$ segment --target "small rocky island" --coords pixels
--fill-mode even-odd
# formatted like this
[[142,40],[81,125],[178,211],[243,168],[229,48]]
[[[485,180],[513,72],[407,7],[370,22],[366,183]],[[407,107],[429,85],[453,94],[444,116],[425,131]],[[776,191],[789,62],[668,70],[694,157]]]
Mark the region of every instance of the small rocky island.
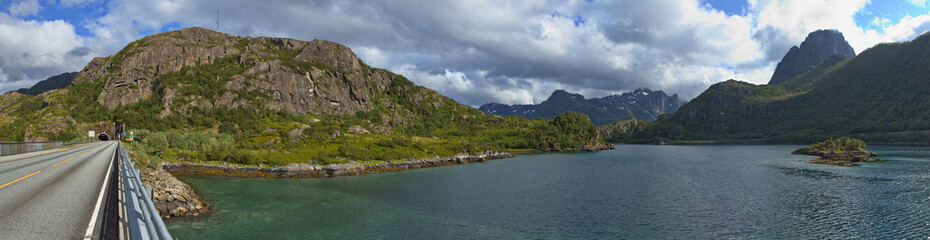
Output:
[[835,139],[831,139],[813,144],[807,147],[803,147],[796,150],[791,154],[816,156],[820,157],[810,161],[810,163],[831,165],[840,166],[857,166],[856,162],[873,162],[882,160],[873,158],[876,154],[869,152],[865,150],[866,144],[861,140],[853,138],[843,137]]

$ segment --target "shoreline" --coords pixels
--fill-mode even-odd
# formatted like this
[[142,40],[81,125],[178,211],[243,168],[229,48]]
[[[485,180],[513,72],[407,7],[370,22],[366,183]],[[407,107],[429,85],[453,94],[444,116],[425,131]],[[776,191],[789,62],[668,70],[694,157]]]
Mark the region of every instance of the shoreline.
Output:
[[558,152],[592,152],[615,149],[613,144],[607,144],[606,146],[590,147],[575,149],[522,150],[502,151],[485,151],[473,154],[460,153],[450,157],[437,157],[405,161],[391,161],[369,165],[364,165],[354,161],[349,163],[324,165],[305,163],[292,163],[287,165],[272,167],[250,166],[241,166],[233,164],[210,165],[193,162],[163,163],[160,168],[174,175],[199,175],[270,178],[317,178],[360,175],[376,173],[401,171],[414,169],[440,167],[516,157],[515,154],[524,154]]
[[345,176],[355,176],[368,174],[447,166],[501,159],[514,157],[514,155],[508,152],[485,151],[480,153],[472,154],[460,154],[450,157],[423,159],[408,161],[387,162],[370,165],[363,165],[357,162],[323,165],[304,163],[293,163],[283,166],[269,167],[227,165],[206,165],[192,162],[166,163],[160,167],[173,175],[201,175],[268,178],[319,178]]
[[199,196],[193,188],[174,177],[180,175],[200,175],[238,177],[277,178],[323,178],[345,176],[356,176],[360,175],[457,165],[516,157],[516,153],[575,152],[590,152],[614,149],[613,143],[602,147],[558,150],[543,150],[487,151],[471,154],[460,153],[450,157],[436,157],[432,158],[406,161],[390,161],[377,164],[365,165],[356,162],[322,165],[306,163],[293,163],[283,166],[269,167],[229,165],[210,165],[194,162],[162,163],[159,169],[149,170],[143,180],[155,189],[155,202],[160,214],[165,218],[191,217],[198,218],[208,216],[212,210],[212,206]]
[[[612,144],[621,145],[809,145],[811,142],[768,142],[746,141],[734,141],[730,140],[724,141],[717,141],[710,140],[706,141],[685,141],[683,142],[675,141],[663,144],[649,143],[629,143],[617,142]],[[909,145],[914,146],[930,146],[930,143],[924,142],[865,142],[870,145],[898,145],[905,146]]]

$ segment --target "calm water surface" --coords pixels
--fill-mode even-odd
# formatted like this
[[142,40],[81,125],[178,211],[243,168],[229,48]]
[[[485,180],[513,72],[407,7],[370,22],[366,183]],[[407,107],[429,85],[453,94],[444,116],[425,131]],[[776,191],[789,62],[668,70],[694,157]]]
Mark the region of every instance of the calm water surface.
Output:
[[872,146],[868,148],[890,161],[864,164],[857,167],[840,167],[810,164],[803,161],[811,157],[789,155],[797,146],[754,146],[732,145],[692,146],[618,145],[616,150],[591,153],[566,153],[528,154],[515,158],[472,164],[350,177],[315,179],[274,179],[197,176],[182,176],[182,180],[192,185],[217,210],[210,217],[196,220],[168,220],[169,231],[180,239],[570,239],[665,238],[883,238],[890,239],[930,237],[930,147]]

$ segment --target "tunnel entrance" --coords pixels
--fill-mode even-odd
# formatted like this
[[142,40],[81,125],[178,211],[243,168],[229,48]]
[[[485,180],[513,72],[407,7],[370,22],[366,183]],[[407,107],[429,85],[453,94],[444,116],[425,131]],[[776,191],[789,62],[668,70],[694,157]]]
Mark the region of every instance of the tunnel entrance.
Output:
[[101,141],[109,141],[110,139],[108,135],[109,134],[104,133],[100,133],[102,134],[98,135],[98,139]]

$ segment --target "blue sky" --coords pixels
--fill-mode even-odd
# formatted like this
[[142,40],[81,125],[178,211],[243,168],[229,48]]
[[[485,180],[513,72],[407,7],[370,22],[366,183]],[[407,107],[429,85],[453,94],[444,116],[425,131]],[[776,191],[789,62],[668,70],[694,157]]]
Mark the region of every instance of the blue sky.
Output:
[[749,6],[747,2],[743,0],[707,0],[702,2],[711,6],[711,7],[724,12],[729,15],[744,15],[747,13]]
[[221,31],[235,35],[287,37],[301,40],[324,39],[350,46],[361,59],[370,65],[402,74],[416,82],[471,106],[492,102],[512,104],[540,103],[554,90],[563,89],[590,97],[598,97],[645,87],[679,94],[686,99],[692,98],[714,83],[733,78],[763,85],[770,78],[776,64],[789,48],[800,43],[809,32],[820,29],[838,29],[857,52],[882,42],[907,41],[930,29],[930,11],[925,0],[870,1],[866,0],[623,0],[503,1],[489,0],[377,1],[283,0],[270,5],[263,1],[230,0],[0,0],[0,93],[30,86],[35,82],[63,72],[79,70],[93,58],[112,55],[128,43],[148,35],[192,26],[215,28],[216,10],[220,10]]
[[[865,5],[866,6],[856,13],[854,17],[856,25],[863,28],[883,32],[881,24],[892,25],[899,23],[901,18],[908,15],[913,16],[926,15],[928,11],[928,6],[925,1],[897,0],[899,1],[882,1],[871,1]],[[701,2],[713,8],[724,12],[728,15],[745,15],[750,14],[750,6],[748,2],[744,0],[705,0]]]

